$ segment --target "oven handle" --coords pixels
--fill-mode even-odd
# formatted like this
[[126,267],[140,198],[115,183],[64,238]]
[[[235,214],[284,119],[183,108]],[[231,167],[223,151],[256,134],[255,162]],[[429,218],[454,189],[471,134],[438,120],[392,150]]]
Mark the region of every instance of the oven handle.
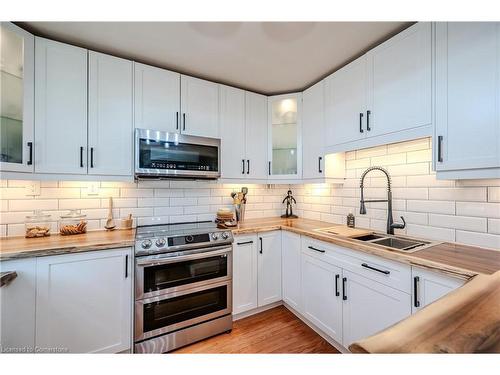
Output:
[[228,253],[232,251],[232,246],[224,246],[222,247],[214,247],[204,251],[192,254],[187,255],[175,256],[168,256],[166,255],[162,257],[155,256],[149,257],[140,258],[136,258],[136,265],[144,267],[163,264],[174,263],[184,261],[197,259],[215,256],[224,254]]

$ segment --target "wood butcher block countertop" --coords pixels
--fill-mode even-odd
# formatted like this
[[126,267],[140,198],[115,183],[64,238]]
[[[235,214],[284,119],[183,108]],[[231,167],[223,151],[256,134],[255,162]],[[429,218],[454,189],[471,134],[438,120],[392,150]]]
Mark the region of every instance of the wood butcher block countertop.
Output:
[[431,304],[408,318],[377,334],[352,344],[349,348],[353,353],[500,353],[500,271],[492,275],[479,275],[460,288]]

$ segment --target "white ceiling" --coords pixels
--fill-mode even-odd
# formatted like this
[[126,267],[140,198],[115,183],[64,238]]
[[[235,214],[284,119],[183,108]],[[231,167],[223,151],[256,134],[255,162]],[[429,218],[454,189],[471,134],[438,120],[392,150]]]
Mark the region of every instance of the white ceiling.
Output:
[[153,65],[267,94],[274,94],[301,90],[342,66],[370,48],[410,25],[404,22],[27,22],[21,24],[36,34]]

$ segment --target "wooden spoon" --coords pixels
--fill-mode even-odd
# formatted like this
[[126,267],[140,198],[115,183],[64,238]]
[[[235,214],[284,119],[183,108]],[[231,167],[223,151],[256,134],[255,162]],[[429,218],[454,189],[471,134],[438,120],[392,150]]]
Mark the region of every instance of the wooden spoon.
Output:
[[113,211],[112,213],[113,206],[112,197],[109,197],[109,205],[107,221],[106,220],[105,228],[108,230],[113,230],[116,226],[116,225],[113,219]]

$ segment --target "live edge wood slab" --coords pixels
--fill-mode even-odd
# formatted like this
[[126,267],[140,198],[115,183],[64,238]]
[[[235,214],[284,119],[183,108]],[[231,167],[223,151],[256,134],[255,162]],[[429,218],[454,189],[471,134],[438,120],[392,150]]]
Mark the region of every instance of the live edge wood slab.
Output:
[[416,314],[377,334],[352,344],[349,348],[353,353],[500,353],[500,271],[492,275],[479,275],[460,288],[424,308]]

